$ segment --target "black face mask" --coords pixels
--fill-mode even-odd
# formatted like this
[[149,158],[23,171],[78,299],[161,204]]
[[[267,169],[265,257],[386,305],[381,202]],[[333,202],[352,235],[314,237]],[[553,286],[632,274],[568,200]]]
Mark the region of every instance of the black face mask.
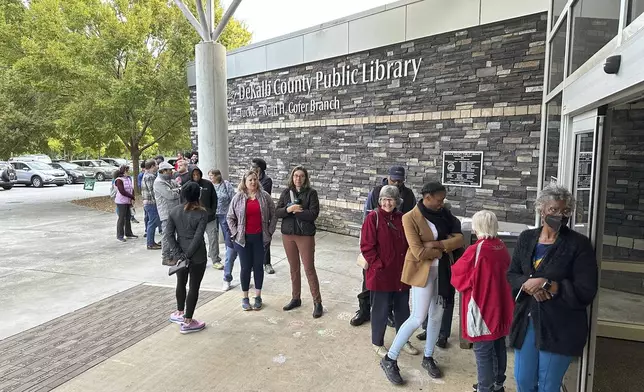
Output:
[[567,225],[569,220],[569,217],[561,215],[546,215],[544,220],[546,224],[554,230],[554,231],[559,232],[562,227]]

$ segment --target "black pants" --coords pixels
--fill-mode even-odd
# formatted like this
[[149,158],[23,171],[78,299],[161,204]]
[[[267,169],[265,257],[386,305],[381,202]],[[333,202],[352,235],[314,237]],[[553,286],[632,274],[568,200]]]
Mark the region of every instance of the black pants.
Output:
[[131,225],[131,204],[117,204],[117,212],[118,216],[117,225],[117,238],[123,238],[126,236],[133,236]]
[[408,289],[403,291],[390,292],[374,291],[370,291],[371,311],[372,344],[379,346],[384,346],[384,341],[385,331],[387,327],[387,322],[391,309],[391,304],[393,301],[393,310],[396,333],[402,325],[410,316],[410,310],[409,306],[410,292]]
[[271,263],[270,242],[266,247],[265,249],[264,260],[264,265],[270,265]]
[[243,292],[249,292],[251,273],[252,273],[256,290],[261,290],[263,286],[264,277],[263,260],[264,262],[265,251],[263,243],[263,233],[257,234],[245,234],[246,243],[244,247],[243,247],[235,242],[234,246],[239,256],[241,268],[240,275],[240,279],[241,287]]
[[[177,310],[181,311],[185,311],[184,318],[191,319],[193,315],[198,300],[200,285],[206,269],[206,262],[201,263],[190,264],[188,268],[181,270],[176,273],[177,279],[176,293],[177,305]],[[186,285],[189,281],[189,288],[186,299]]]
[[364,269],[362,272],[363,276],[362,287],[362,291],[357,297],[359,301],[359,306],[361,311],[368,314],[370,313],[371,305],[371,298],[370,291],[366,287],[366,272]]
[[[444,303],[444,310],[441,322],[441,326],[440,330],[439,337],[443,337],[448,338],[451,336],[451,331],[453,318],[454,304],[454,300]],[[427,324],[428,320],[426,318],[422,325],[423,330],[427,330]]]

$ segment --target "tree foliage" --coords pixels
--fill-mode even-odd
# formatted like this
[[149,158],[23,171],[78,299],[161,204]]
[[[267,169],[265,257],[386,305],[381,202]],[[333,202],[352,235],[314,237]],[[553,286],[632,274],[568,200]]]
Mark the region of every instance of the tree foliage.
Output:
[[[189,109],[185,70],[187,63],[194,58],[194,47],[200,38],[171,0],[33,0],[26,2],[19,0],[2,0],[0,7],[0,99],[0,157],[27,152],[57,151],[65,156],[91,153],[130,156],[137,168],[139,158],[147,151],[158,151],[160,146],[166,151],[189,149]],[[219,40],[229,49],[247,44],[251,37],[242,22],[232,19]],[[221,18],[224,9],[216,2],[216,21]],[[194,1],[188,5],[195,10]]]

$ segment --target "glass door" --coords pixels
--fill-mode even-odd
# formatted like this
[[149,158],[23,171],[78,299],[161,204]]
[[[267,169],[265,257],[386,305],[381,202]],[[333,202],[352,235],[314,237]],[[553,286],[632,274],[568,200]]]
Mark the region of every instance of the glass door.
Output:
[[[597,203],[599,196],[599,180],[598,175],[600,166],[603,131],[605,116],[599,114],[597,109],[573,118],[568,137],[564,164],[560,176],[571,191],[576,201],[576,207],[570,223],[572,229],[589,237],[597,250],[597,230],[598,222]],[[592,378],[595,344],[597,299],[589,311],[590,332],[583,356],[574,360],[567,373],[562,386],[562,391],[581,391],[588,392],[592,391]]]

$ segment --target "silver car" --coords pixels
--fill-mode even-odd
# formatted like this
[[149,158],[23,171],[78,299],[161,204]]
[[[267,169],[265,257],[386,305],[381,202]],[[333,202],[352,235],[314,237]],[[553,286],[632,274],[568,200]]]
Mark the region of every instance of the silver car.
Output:
[[67,180],[67,175],[64,170],[55,169],[48,164],[34,161],[11,161],[12,166],[15,168],[17,177],[17,183],[40,188],[48,184],[54,184],[58,186],[62,186],[66,184]]
[[90,171],[93,173],[93,177],[98,181],[103,181],[107,179],[111,179],[113,173],[117,168],[104,161],[100,160],[76,160],[69,162],[74,164],[79,165],[85,173]]

